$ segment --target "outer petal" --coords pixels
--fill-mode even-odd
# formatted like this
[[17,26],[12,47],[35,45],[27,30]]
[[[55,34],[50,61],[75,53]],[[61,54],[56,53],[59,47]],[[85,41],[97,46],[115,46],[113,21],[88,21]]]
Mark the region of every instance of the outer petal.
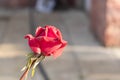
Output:
[[40,27],[37,27],[35,34],[36,37],[41,36],[45,36],[45,32],[44,34],[45,30],[45,29],[39,26]]
[[28,34],[24,36],[24,38],[29,40],[35,38],[30,34]]
[[48,25],[44,27],[47,28],[48,28],[48,37],[58,38],[58,39],[62,40],[62,35],[60,31],[60,30],[53,26]]
[[31,40],[29,40],[29,45],[33,52],[37,53],[35,54],[40,54],[41,52],[41,48],[40,50],[39,45],[36,39],[35,38]]
[[56,49],[53,53],[53,57],[56,58],[61,55],[63,51],[67,44],[67,42],[66,41],[62,41],[61,45],[62,44],[58,49]]
[[62,35],[59,29],[57,29],[57,33],[56,33],[58,38],[62,41]]
[[37,38],[35,38],[31,35],[29,34],[25,36],[26,39],[27,37],[29,46],[35,54],[40,54],[41,52],[40,47],[39,49],[39,45],[36,39]]
[[39,41],[40,46],[41,50],[42,53],[46,56],[50,56],[52,53],[53,52],[58,49],[61,45],[61,42],[60,41],[56,41],[54,38],[46,37],[42,37],[38,39]]
[[48,31],[47,33],[47,37],[57,38],[58,37],[56,33],[57,33],[57,28],[54,27],[54,26],[47,25],[46,27],[45,25],[45,29],[49,30]]

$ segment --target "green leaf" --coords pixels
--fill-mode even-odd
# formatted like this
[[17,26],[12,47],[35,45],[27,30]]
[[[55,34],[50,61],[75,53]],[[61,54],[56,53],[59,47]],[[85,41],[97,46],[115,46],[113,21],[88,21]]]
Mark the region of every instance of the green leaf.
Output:
[[46,57],[41,55],[39,58],[37,58],[33,66],[33,68],[37,68],[36,67],[39,63],[40,62]]
[[37,60],[37,57],[33,57],[32,56],[31,61],[33,61]]
[[26,66],[29,67],[30,63],[31,65],[31,60],[30,58],[27,62]]
[[27,56],[28,57],[32,55],[34,55],[34,53],[30,52],[32,53],[28,53]]
[[35,61],[39,62],[38,61],[40,62],[46,57],[42,55]]
[[24,66],[21,70],[22,71],[24,71],[27,67],[28,66]]
[[30,58],[34,57],[34,53],[30,53],[28,54],[27,55],[27,59],[31,59]]
[[31,76],[33,77],[35,73],[35,67],[34,69],[33,67]]
[[37,57],[34,64],[33,63],[32,72],[32,78],[34,76],[35,70],[37,66],[37,65],[46,57],[41,55],[39,58]]

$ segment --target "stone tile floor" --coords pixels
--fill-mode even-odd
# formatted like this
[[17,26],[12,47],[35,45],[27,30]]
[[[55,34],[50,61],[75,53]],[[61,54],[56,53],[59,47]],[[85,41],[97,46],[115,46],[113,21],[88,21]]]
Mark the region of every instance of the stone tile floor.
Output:
[[[35,26],[42,25],[42,26],[47,24],[57,26],[62,31],[64,38],[64,39],[68,41],[68,45],[63,54],[63,55],[55,60],[51,57],[48,58],[44,60],[42,64],[46,71],[50,80],[120,80],[120,57],[119,52],[120,52],[119,48],[106,48],[100,45],[100,43],[95,39],[90,31],[89,22],[88,16],[83,13],[84,12],[74,10],[70,10],[70,11],[59,12],[55,12],[51,14],[44,14],[36,12],[34,13],[34,17],[33,21],[35,21]],[[23,38],[25,34],[29,33],[30,29],[29,20],[29,12],[26,8],[26,10],[14,11],[13,12],[9,14],[5,14],[5,16],[8,15],[7,18],[2,17],[4,16],[3,11],[0,15],[0,80],[18,80],[18,79],[22,73],[21,74],[20,70],[25,64],[25,55],[30,52],[29,48],[27,45],[27,41]],[[35,76],[32,80],[40,80],[38,79],[44,80],[39,71],[38,70]],[[27,80],[31,80],[30,78]]]

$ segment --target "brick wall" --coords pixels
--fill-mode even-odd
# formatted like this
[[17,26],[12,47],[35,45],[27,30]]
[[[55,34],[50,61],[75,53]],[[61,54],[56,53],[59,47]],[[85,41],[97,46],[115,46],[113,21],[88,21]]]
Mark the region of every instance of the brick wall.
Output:
[[91,26],[93,31],[101,42],[106,46],[120,46],[120,0],[92,0],[92,4],[91,17]]
[[106,22],[107,20],[106,28],[107,26],[106,30],[105,35],[106,33],[105,38],[106,45],[113,45],[120,46],[120,0],[108,0],[106,5],[107,7]]

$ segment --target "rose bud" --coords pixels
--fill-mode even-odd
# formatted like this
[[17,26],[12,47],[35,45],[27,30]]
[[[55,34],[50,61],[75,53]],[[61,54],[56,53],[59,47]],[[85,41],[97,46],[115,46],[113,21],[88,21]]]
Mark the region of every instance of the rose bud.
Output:
[[28,34],[24,37],[27,39],[28,39],[28,43],[30,47],[36,56],[36,54],[41,54],[45,56],[49,56],[53,55],[55,58],[61,55],[63,51],[63,50],[67,44],[67,41],[63,40],[60,30],[53,26],[48,25],[44,27],[45,28],[39,27],[37,28],[35,34],[35,36],[30,35],[32,34]]

